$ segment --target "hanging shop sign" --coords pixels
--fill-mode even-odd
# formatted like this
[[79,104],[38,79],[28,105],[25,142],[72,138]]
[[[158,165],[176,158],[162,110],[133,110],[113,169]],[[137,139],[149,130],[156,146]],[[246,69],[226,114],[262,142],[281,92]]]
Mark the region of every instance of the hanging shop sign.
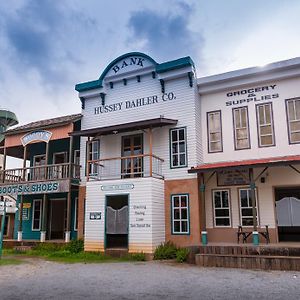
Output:
[[69,181],[67,180],[64,180],[60,181],[56,181],[44,182],[32,183],[12,184],[0,186],[0,196],[17,195],[43,194],[52,193],[68,192],[69,190]]
[[277,86],[278,85],[274,84],[273,85],[269,85],[253,87],[251,88],[238,90],[229,92],[226,94],[227,98],[230,101],[226,101],[226,106],[229,106],[245,104],[252,102],[265,101],[274,99],[279,98],[279,94],[276,91]]
[[51,132],[43,130],[38,130],[29,133],[25,135],[21,138],[22,145],[25,146],[30,143],[35,142],[44,142],[48,143],[51,138],[52,134]]
[[24,207],[23,206],[22,213],[22,219],[23,221],[27,221],[30,220],[30,208]]
[[92,220],[101,220],[101,212],[90,212],[90,216],[89,219]]
[[239,169],[237,170],[228,170],[218,171],[217,174],[217,185],[219,186],[223,186],[242,185],[249,185],[250,183],[250,179],[249,170],[247,169]]
[[125,190],[132,189],[134,188],[134,184],[117,184],[115,185],[102,185],[101,188],[102,191],[114,191]]

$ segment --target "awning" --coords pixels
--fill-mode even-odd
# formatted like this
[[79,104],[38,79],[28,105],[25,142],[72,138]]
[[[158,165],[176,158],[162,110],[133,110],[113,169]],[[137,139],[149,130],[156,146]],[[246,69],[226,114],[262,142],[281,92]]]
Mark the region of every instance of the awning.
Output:
[[249,160],[233,161],[220,162],[203,164],[196,167],[193,167],[187,172],[192,173],[200,173],[212,171],[217,171],[226,169],[226,170],[230,169],[251,168],[257,167],[278,166],[286,166],[294,164],[300,163],[300,155],[292,155],[290,156],[274,157],[270,158],[254,159]]
[[139,121],[131,122],[128,123],[109,126],[77,131],[72,132],[70,135],[75,136],[96,137],[94,136],[106,135],[125,132],[150,128],[160,127],[165,126],[172,125],[176,125],[178,121],[178,120],[163,118],[154,118],[156,119],[151,119]]

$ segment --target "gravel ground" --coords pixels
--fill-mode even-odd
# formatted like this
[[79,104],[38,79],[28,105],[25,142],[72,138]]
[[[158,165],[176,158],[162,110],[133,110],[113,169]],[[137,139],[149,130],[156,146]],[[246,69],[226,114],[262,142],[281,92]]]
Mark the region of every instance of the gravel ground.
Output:
[[0,266],[0,299],[122,299],[248,299],[291,299],[295,300],[300,298],[300,272],[268,272],[233,269],[209,268],[203,268],[187,265],[179,265],[174,263],[156,262],[122,263],[80,264],[64,264],[35,259],[27,259],[26,263],[20,265]]

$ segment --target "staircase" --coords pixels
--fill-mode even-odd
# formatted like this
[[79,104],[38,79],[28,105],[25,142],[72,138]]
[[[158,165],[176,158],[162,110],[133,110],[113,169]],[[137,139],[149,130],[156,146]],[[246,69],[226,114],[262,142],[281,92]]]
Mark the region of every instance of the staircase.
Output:
[[261,246],[241,245],[227,246],[216,245],[212,246],[199,246],[198,249],[197,254],[195,254],[195,264],[204,267],[215,267],[238,268],[252,269],[273,270],[277,270],[300,271],[300,247],[295,247],[291,246],[285,247],[279,245],[269,246]]

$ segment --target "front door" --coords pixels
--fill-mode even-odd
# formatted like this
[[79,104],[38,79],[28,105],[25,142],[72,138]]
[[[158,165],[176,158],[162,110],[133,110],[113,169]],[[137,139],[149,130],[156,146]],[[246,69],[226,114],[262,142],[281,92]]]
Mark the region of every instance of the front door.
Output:
[[33,166],[35,167],[39,167],[33,169],[33,180],[44,180],[45,178],[45,168],[39,168],[41,166],[44,166],[46,163],[45,155],[35,155],[33,161]]
[[67,166],[65,165],[61,165],[67,163],[67,153],[65,152],[61,152],[59,153],[54,153],[53,156],[53,164],[56,165],[53,170],[53,177],[54,179],[58,178],[59,179],[66,178],[67,176]]
[[129,219],[128,214],[129,216],[128,205],[128,195],[110,195],[112,196],[107,196],[106,201],[106,218],[105,222],[106,240],[106,249],[117,248],[128,248],[128,225]]
[[50,239],[64,239],[64,235],[66,219],[66,199],[51,199],[50,202],[50,210],[49,235]]
[[289,188],[285,189],[275,189],[276,201],[276,211],[279,241],[300,241],[300,188]]
[[124,136],[122,139],[122,178],[126,178],[141,177],[143,176],[143,136],[144,135],[140,134],[138,135]]

